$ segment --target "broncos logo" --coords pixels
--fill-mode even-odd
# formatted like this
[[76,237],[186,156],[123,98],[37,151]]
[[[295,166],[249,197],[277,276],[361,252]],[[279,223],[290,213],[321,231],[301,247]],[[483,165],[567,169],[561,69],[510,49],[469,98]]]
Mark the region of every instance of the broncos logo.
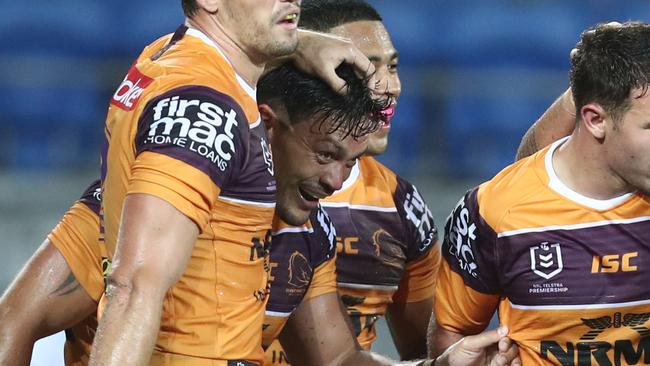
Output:
[[312,274],[312,270],[310,265],[305,256],[298,251],[296,251],[289,257],[289,270],[288,283],[293,286],[299,288],[303,288],[308,286],[311,280]]
[[623,315],[619,312],[614,314],[614,318],[607,316],[591,319],[587,319],[581,318],[583,324],[591,329],[580,338],[582,340],[592,340],[594,339],[608,328],[619,328],[622,326],[628,327],[636,331],[643,336],[650,335],[650,329],[649,329],[643,325],[650,319],[650,313],[643,313],[637,314],[631,313]]

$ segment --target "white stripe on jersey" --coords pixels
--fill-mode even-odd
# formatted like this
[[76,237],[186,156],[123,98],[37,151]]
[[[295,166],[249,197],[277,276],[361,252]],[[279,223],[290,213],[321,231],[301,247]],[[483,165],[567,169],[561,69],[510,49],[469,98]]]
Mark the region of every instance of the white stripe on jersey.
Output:
[[372,289],[384,291],[396,291],[398,288],[398,286],[384,285],[378,285],[358,284],[346,283],[338,282],[337,285],[338,287],[356,289]]
[[289,228],[284,228],[277,231],[273,231],[272,234],[274,236],[286,233],[298,233],[303,232],[312,233],[314,232],[313,228],[303,227],[287,227]]
[[627,219],[607,220],[597,221],[589,223],[585,223],[568,225],[558,225],[542,227],[520,229],[503,232],[496,234],[498,238],[513,236],[527,233],[551,231],[554,230],[572,230],[604,226],[615,224],[631,224],[650,220],[650,216],[641,216],[638,217]]
[[289,317],[292,313],[293,312],[278,312],[266,310],[265,313],[266,316],[276,317],[283,318]]
[[365,205],[355,205],[348,202],[321,202],[321,206],[325,207],[336,208],[347,208],[351,209],[371,211],[384,212],[397,212],[397,207],[384,207]]
[[600,309],[620,308],[627,307],[637,306],[642,305],[646,305],[650,304],[650,299],[646,300],[643,300],[619,303],[603,304],[590,304],[568,305],[518,305],[511,302],[510,305],[512,308],[522,310],[577,310]]
[[275,203],[258,202],[254,201],[250,201],[234,198],[222,196],[219,196],[218,199],[221,200],[240,204],[266,208],[273,208],[275,207]]

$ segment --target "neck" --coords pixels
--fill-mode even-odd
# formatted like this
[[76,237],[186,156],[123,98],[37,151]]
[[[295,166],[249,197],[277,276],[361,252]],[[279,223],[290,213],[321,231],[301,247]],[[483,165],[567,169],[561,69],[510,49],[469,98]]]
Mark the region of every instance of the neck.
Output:
[[602,144],[590,135],[583,132],[584,126],[578,126],[575,130],[570,139],[557,148],[552,156],[553,167],[559,180],[572,190],[584,196],[595,199],[602,200],[612,199],[635,190],[608,167],[607,161],[603,161]]
[[241,43],[218,22],[215,15],[203,12],[186,20],[186,25],[203,33],[216,44],[217,44],[235,70],[250,86],[255,87],[265,67],[267,60],[265,58],[247,53]]

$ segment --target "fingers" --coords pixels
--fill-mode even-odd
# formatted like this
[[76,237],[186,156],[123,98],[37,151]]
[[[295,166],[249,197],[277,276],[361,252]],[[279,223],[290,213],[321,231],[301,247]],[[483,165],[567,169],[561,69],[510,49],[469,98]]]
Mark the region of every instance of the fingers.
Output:
[[505,326],[500,326],[499,328],[484,332],[473,336],[469,336],[465,338],[464,342],[467,349],[475,352],[479,352],[489,346],[497,343],[508,334],[508,328]]
[[498,353],[495,357],[493,363],[499,366],[505,366],[509,365],[514,366],[520,366],[520,361],[518,355],[518,347],[510,338],[504,337],[498,341]]

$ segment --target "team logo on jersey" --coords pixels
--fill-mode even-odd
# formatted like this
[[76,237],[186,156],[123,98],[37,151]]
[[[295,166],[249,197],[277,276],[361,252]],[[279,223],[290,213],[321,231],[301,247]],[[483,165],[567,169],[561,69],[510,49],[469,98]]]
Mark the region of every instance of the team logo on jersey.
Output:
[[101,195],[102,191],[101,187],[97,187],[93,192],[92,194],[94,199],[99,202],[101,202]]
[[303,254],[296,250],[289,258],[288,273],[288,284],[294,287],[303,289],[307,287],[310,283],[313,271],[307,259]]
[[263,156],[264,161],[267,167],[267,171],[272,175],[274,175],[274,171],[272,155],[271,151],[267,142],[265,138],[261,138],[260,140]]
[[534,273],[547,280],[552,278],[561,272],[563,268],[563,262],[561,250],[559,243],[549,244],[548,242],[544,242],[536,246],[530,248],[531,268]]
[[457,259],[459,267],[474,277],[478,277],[478,269],[473,248],[477,238],[476,225],[471,219],[469,210],[465,205],[465,200],[461,199],[452,213],[447,224],[447,237],[449,249],[449,253]]
[[[158,100],[153,106],[148,116],[149,120],[141,133],[142,145],[151,148],[155,151],[158,148],[179,147],[189,152],[193,156],[197,155],[213,164],[222,172],[226,170],[230,161],[236,152],[235,142],[238,131],[238,126],[243,122],[239,115],[229,104],[214,98],[209,98],[198,92],[186,92],[185,95],[174,95]],[[178,152],[182,157],[188,154]]]
[[403,205],[404,212],[406,219],[414,225],[417,230],[419,238],[419,250],[424,251],[434,243],[437,234],[432,215],[430,210],[415,187],[413,185],[413,189],[411,193],[407,193]]
[[144,91],[153,81],[153,79],[141,73],[134,64],[131,68],[115,92],[111,101],[112,104],[124,110],[129,111],[133,110],[139,98]]

